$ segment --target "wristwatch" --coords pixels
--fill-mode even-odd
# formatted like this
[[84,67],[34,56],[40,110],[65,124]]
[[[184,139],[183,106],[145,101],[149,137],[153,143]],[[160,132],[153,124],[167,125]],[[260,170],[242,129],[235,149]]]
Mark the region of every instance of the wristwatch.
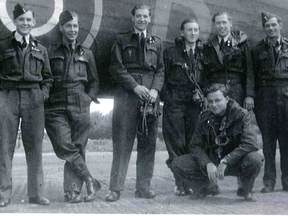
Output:
[[227,163],[228,163],[226,158],[222,158],[224,159],[221,159],[220,163],[224,163],[223,164],[227,165]]

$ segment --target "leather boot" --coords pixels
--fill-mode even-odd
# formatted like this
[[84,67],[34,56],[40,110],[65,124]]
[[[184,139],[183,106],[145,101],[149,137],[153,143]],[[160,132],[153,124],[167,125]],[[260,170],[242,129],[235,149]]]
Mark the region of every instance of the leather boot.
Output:
[[96,197],[96,192],[100,190],[101,189],[101,185],[99,181],[91,177],[89,177],[86,182],[87,194],[88,195],[84,197],[84,201],[87,202],[93,201]]

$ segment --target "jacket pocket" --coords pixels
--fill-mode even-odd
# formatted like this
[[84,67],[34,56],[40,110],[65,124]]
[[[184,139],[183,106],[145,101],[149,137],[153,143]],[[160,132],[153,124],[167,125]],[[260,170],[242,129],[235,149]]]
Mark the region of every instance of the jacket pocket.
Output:
[[39,52],[31,52],[30,59],[30,73],[34,75],[41,76],[42,69],[44,64],[44,59],[43,55]]
[[1,73],[2,75],[6,75],[12,73],[17,70],[17,66],[16,51],[14,50],[10,50],[12,51],[6,51],[0,55],[0,61]]
[[126,44],[128,45],[123,45],[123,63],[126,64],[133,63],[137,63],[138,61],[138,47],[137,49],[136,45],[132,44]]
[[272,64],[272,60],[273,62],[272,56],[270,56],[269,52],[263,52],[258,55],[259,62],[259,66],[258,77],[261,79],[269,79],[273,78],[272,69],[273,65]]
[[154,70],[157,68],[157,48],[155,44],[147,44],[146,53],[146,61],[149,66]]
[[51,69],[53,76],[63,76],[65,73],[65,61],[64,56],[59,56],[59,55],[57,56],[52,56],[50,57],[50,61]]
[[76,75],[80,77],[87,77],[87,69],[89,62],[87,58],[83,55],[75,55],[74,58],[74,70]]

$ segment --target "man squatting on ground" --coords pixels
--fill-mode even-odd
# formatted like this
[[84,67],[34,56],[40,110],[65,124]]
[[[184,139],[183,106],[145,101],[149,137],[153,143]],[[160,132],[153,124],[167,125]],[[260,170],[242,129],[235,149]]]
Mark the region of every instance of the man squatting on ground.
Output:
[[[248,111],[240,106],[237,102],[229,98],[227,89],[224,84],[213,84],[207,88],[205,93],[210,109],[202,113],[199,117],[190,145],[190,153],[173,159],[172,168],[174,174],[186,181],[186,184],[190,184],[190,187],[193,191],[191,197],[196,199],[205,197],[208,195],[216,195],[218,192],[217,184],[217,179],[224,179],[224,176],[235,176],[239,177],[242,183],[242,188],[236,192],[238,196],[244,197],[245,201],[256,201],[256,199],[252,194],[254,182],[260,171],[262,165],[263,157],[257,152],[259,147],[262,143],[262,139],[259,135],[259,129],[253,111]],[[209,187],[211,183],[214,183],[213,188]]]

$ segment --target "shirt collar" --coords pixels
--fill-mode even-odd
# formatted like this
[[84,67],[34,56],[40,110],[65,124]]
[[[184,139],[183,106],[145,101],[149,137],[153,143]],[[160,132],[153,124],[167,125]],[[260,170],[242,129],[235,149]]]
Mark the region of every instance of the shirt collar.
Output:
[[[134,33],[137,34],[141,35],[142,31],[137,30],[139,29],[134,28]],[[143,32],[146,39],[147,34],[147,30],[146,28]]]
[[[76,49],[78,45],[78,41],[76,39],[72,44],[72,48],[75,50]],[[68,47],[69,47],[70,42],[69,44],[68,41],[63,39],[62,37],[62,44]]]
[[193,51],[193,53],[195,53],[196,43],[195,43],[193,47],[189,46],[187,46],[186,42],[185,44],[185,48],[187,52],[190,51],[191,47]]
[[[226,42],[229,38],[231,34],[230,32],[225,38],[224,36],[224,42]],[[220,35],[217,35],[218,39],[219,44],[220,43],[222,39],[223,38],[218,36]]]
[[[21,43],[21,45],[23,41],[22,38],[23,36],[21,35],[16,31],[14,35],[14,36],[16,40],[17,41]],[[26,41],[26,43],[29,43],[30,39],[30,34],[27,35],[23,37],[25,37]]]
[[[277,39],[278,45],[279,47],[281,44],[281,36]],[[268,37],[267,38],[267,42],[272,44]]]

